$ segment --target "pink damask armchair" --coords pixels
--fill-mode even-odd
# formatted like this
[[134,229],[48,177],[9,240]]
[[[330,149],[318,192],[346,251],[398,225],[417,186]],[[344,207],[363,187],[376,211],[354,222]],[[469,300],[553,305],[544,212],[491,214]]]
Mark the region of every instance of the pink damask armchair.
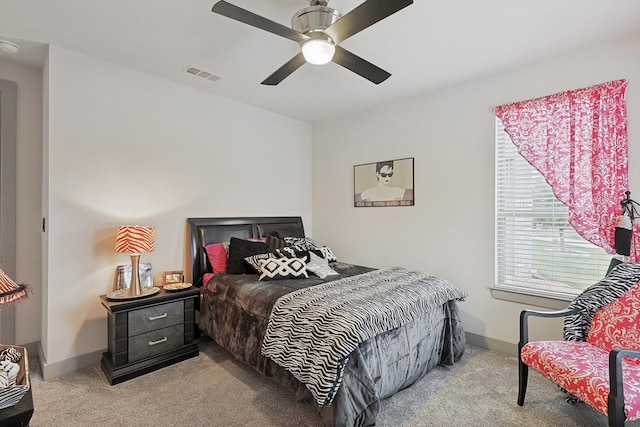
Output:
[[529,366],[551,380],[570,394],[590,405],[608,417],[610,427],[623,427],[626,420],[640,419],[640,281],[620,297],[598,309],[593,316],[586,340],[568,341],[528,341],[528,317],[547,317],[574,316],[580,312],[580,307],[570,307],[564,310],[549,312],[525,310],[520,315],[519,371],[519,382],[518,405],[523,406],[525,397]]

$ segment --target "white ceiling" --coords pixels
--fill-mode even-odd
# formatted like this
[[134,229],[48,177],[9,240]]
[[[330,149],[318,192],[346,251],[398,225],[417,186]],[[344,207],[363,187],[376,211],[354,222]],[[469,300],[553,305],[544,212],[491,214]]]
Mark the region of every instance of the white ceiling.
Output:
[[[23,48],[16,56],[0,52],[0,58],[11,61],[41,65],[46,51],[42,44],[53,44],[171,80],[186,85],[309,122],[322,120],[476,78],[540,59],[555,56],[572,49],[640,31],[640,0],[415,0],[414,4],[379,22],[343,42],[343,47],[391,73],[391,77],[378,86],[333,63],[322,66],[304,65],[277,86],[264,86],[259,83],[299,51],[295,42],[210,12],[215,0],[0,0],[0,39],[18,42]],[[229,0],[229,2],[287,26],[296,10],[309,6],[309,0]],[[183,72],[189,64],[222,77],[218,82],[212,82]],[[359,0],[330,0],[329,5],[345,14],[363,1]]]

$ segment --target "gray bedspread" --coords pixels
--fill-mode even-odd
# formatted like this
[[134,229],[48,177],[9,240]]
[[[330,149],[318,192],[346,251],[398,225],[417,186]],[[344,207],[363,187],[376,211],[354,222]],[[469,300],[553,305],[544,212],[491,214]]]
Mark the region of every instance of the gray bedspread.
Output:
[[[323,424],[339,426],[362,426],[375,424],[380,401],[411,385],[438,364],[451,365],[462,356],[465,346],[465,338],[459,317],[456,302],[451,300],[429,311],[412,322],[364,341],[349,357],[342,383],[331,405],[319,408]],[[298,399],[315,405],[314,399],[308,389],[284,369],[260,354],[261,345],[268,323],[271,308],[277,299],[290,292],[327,281],[315,277],[307,279],[258,282],[256,275],[235,275],[219,274],[214,277],[203,291],[200,310],[199,326],[220,345],[232,353],[234,357],[291,389]],[[337,276],[330,276],[333,280],[367,272],[374,269],[337,262],[331,266],[341,274]]]

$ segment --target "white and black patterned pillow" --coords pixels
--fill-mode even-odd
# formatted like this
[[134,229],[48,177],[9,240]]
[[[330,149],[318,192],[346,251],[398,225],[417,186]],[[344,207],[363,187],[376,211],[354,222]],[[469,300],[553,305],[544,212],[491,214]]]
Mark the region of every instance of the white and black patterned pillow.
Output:
[[280,257],[295,258],[300,258],[307,262],[311,261],[310,260],[309,254],[312,253],[330,262],[334,262],[338,260],[337,259],[329,247],[323,246],[315,249],[303,250],[296,249],[296,247],[287,247],[281,248],[276,251],[276,256]]
[[247,257],[244,258],[245,262],[246,262],[259,274],[261,273],[260,268],[260,261],[263,260],[271,258],[276,258],[276,255],[272,253],[263,253],[265,254],[260,254],[254,255]]
[[296,250],[305,250],[316,249],[317,246],[313,239],[309,237],[284,237],[283,239],[287,246],[294,248]]
[[296,258],[267,258],[259,261],[260,265],[259,270],[261,274],[258,280],[296,279],[308,278],[306,271],[306,264],[303,260]]
[[298,253],[302,255],[298,257],[303,259],[304,255],[302,250],[296,250],[292,247],[287,246],[282,248],[274,250],[274,254],[275,254],[277,258],[296,258]]
[[336,257],[329,247],[325,246],[321,246],[312,252],[317,253],[318,251],[322,253],[322,257],[326,259],[330,262],[334,262],[338,260]]

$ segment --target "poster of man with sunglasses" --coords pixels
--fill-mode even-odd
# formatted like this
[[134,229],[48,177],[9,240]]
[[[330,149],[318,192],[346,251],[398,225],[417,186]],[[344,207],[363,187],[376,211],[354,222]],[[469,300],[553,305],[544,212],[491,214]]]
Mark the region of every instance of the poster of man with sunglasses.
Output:
[[354,166],[354,207],[393,206],[414,206],[413,175],[413,157],[404,159],[390,160]]

